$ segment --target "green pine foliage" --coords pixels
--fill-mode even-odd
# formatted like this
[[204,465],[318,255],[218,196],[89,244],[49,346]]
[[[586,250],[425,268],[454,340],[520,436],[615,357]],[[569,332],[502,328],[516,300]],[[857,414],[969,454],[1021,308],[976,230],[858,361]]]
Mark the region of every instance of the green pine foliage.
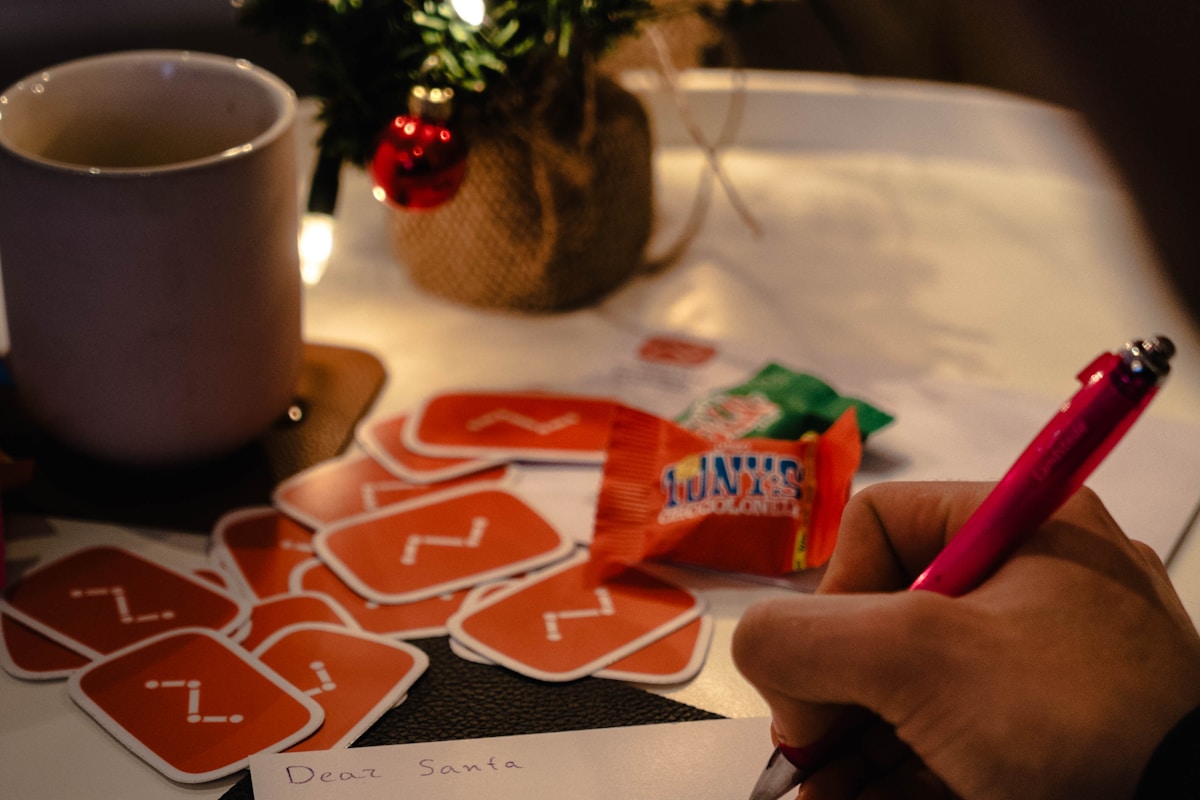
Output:
[[486,20],[478,28],[461,21],[448,0],[241,0],[242,21],[263,32],[276,34],[286,46],[300,53],[307,64],[315,92],[321,101],[321,120],[325,127],[320,144],[322,154],[361,165],[370,159],[378,133],[396,115],[406,110],[409,91],[414,84],[454,88],[457,106],[486,117],[525,102],[547,72],[577,73],[585,61],[599,56],[620,38],[635,33],[640,22],[652,13],[650,0],[489,0]]

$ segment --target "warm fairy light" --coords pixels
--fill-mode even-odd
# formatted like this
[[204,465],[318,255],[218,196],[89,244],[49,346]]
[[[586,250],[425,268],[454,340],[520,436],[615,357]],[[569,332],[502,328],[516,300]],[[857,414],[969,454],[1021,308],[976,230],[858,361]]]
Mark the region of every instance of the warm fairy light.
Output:
[[482,25],[486,15],[486,9],[485,0],[451,0],[451,6],[460,19],[467,24],[476,27]]
[[333,246],[334,219],[331,215],[318,213],[308,213],[303,216],[299,238],[300,271],[303,282],[307,285],[312,286],[320,282],[326,270]]

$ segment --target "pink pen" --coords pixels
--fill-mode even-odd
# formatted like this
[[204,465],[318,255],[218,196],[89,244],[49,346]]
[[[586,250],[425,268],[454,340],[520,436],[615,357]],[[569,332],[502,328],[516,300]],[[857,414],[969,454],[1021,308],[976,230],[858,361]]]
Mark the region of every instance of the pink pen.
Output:
[[[1169,360],[1176,350],[1170,340],[1161,336],[1127,343],[1120,352],[1101,354],[1077,376],[1084,386],[1065,402],[958,532],[909,589],[932,591],[952,597],[964,594],[984,581],[1022,541],[1044,523],[1081,485],[1137,419],[1169,372]],[[858,727],[861,711],[846,715],[821,739],[804,747],[778,746],[755,786],[749,800],[777,800],[830,760],[849,733]]]

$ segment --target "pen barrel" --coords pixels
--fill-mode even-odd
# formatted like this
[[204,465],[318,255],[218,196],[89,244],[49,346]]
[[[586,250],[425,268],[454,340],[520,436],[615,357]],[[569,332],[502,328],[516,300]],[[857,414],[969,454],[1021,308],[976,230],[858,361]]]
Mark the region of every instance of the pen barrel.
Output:
[[[1084,386],[1059,409],[1059,413],[1043,428],[973,514],[910,588],[958,597],[983,582],[1021,542],[1045,522],[1082,484],[1125,434],[1151,400],[1168,371],[1174,347],[1168,338],[1161,337],[1127,343],[1121,354],[1102,354],[1078,375]],[[791,763],[788,786],[792,788],[828,762],[851,732],[859,728],[867,717],[863,708],[847,708],[819,739],[801,748],[780,744],[775,752]],[[775,798],[777,761],[774,756],[759,781],[754,798],[767,796],[759,787],[768,787]]]
[[1154,380],[1127,374],[1118,361],[1099,371],[1068,401],[1025,450],[985,500],[911,587],[956,597],[976,587],[994,571],[1014,548],[1049,518],[1076,491],[1132,425],[1158,389]]

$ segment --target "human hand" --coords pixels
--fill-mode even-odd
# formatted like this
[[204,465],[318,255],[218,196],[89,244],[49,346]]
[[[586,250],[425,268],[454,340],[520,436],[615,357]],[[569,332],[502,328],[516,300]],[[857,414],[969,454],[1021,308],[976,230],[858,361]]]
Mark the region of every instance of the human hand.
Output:
[[958,483],[895,483],[872,486],[856,494],[846,507],[837,546],[816,595],[766,601],[747,610],[733,636],[734,661],[771,707],[774,733],[785,743],[800,747],[814,741],[841,711],[830,704],[863,706],[879,716],[840,758],[805,781],[801,798],[960,796],[964,798],[1130,798],[1153,748],[1173,725],[1200,702],[1200,638],[1170,584],[1164,567],[1149,547],[1127,539],[1092,492],[1080,490],[982,586],[958,598],[905,589],[986,496],[990,485]]

